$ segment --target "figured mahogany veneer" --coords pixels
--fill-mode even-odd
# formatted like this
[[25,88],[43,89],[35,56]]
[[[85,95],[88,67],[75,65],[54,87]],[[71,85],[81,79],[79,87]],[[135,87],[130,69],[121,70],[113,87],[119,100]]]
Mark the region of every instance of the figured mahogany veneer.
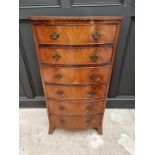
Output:
[[63,67],[52,67],[54,68],[46,67],[42,67],[42,70],[45,83],[62,83],[62,84],[66,83],[79,84],[83,84],[100,83],[105,83],[108,81],[110,73],[111,67],[109,66],[103,66],[101,67],[83,67],[79,68],[67,67],[69,68]]
[[83,115],[99,113],[103,113],[104,108],[106,104],[106,100],[66,100],[62,101],[54,100],[49,100],[48,103],[49,113],[51,114],[66,115],[70,116],[77,115]]
[[39,49],[40,59],[41,63],[43,64],[60,65],[82,65],[97,64],[108,63],[110,62],[112,58],[112,54],[113,48],[112,46],[104,46],[104,48],[102,47],[95,47],[97,48],[92,47],[76,48],[70,47],[72,48],[51,48],[47,47],[41,48]]
[[91,84],[87,85],[46,85],[45,89],[46,89],[47,94],[46,97],[49,98],[66,99],[82,99],[97,98],[101,98],[103,97],[104,99],[106,92],[107,86],[104,84],[94,84],[90,85]]
[[50,114],[50,118],[51,124],[54,124],[54,127],[62,128],[66,128],[71,130],[75,130],[88,128],[92,127],[90,128],[96,128],[102,124],[102,122],[103,114],[96,114],[81,116],[75,116],[77,115],[69,117],[67,116],[56,115],[52,114],[51,116]]
[[[55,26],[37,25],[35,28],[35,29],[37,36],[37,40],[39,43],[43,43],[62,44],[71,44],[69,45],[76,44],[84,44],[95,43],[114,42],[114,39],[116,31],[116,24],[114,25],[96,25],[90,26],[92,25],[83,26],[85,25],[79,26]],[[86,34],[84,35],[79,35],[81,34]],[[72,36],[76,36],[77,37],[72,37]]]
[[99,134],[102,134],[102,126],[103,116],[106,105],[107,98],[112,71],[119,32],[122,17],[118,16],[117,17],[111,16],[106,16],[104,17],[31,17],[30,20],[32,24],[37,56],[39,61],[41,77],[45,95],[49,122],[49,135],[53,132],[54,128],[63,128],[71,130],[80,130],[92,128],[96,128]]

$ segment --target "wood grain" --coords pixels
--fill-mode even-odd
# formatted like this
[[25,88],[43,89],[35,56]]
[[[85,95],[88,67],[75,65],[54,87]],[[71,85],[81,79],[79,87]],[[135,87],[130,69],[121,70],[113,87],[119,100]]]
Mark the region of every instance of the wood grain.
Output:
[[30,20],[33,26],[33,32],[38,60],[39,61],[41,77],[43,85],[46,101],[49,123],[49,134],[51,134],[55,128],[63,128],[71,130],[81,130],[91,128],[97,128],[98,134],[102,134],[102,123],[110,82],[115,55],[116,46],[117,46],[120,24],[122,17],[106,16],[104,17],[35,17],[31,17]]
[[64,99],[83,99],[104,98],[106,94],[106,90],[107,88],[105,84],[100,84],[84,85],[51,85],[47,84],[45,87],[47,94],[47,98],[51,98]]
[[37,21],[41,22],[41,21],[45,22],[43,21],[52,21],[54,23],[56,21],[74,21],[78,22],[87,21],[92,21],[90,22],[95,21],[95,22],[98,21],[120,21],[124,18],[121,16],[76,16],[72,17],[74,16],[69,16],[65,17],[65,16],[60,17],[54,16],[42,16],[38,17],[40,16],[35,17],[37,16],[33,16],[28,19],[31,21],[35,21],[33,22]]
[[[76,45],[81,44],[98,43],[113,42],[116,31],[117,24],[113,25],[109,25],[95,26],[88,25],[90,26],[51,26],[37,25],[35,28],[36,33],[37,35],[37,39],[39,43],[51,43],[56,44],[54,43],[64,44],[68,44],[72,45],[72,44]],[[54,33],[54,32],[60,35],[59,36],[58,38],[52,38],[50,34]],[[93,35],[93,33],[99,33],[100,35],[100,37],[99,38],[95,38],[91,35]]]
[[[42,64],[62,65],[85,65],[109,63],[111,62],[113,47],[109,46],[104,46],[106,47],[97,47],[95,48],[91,47],[75,48],[71,47],[65,48],[51,48],[47,47],[43,48],[39,48],[39,50],[40,60]],[[56,54],[60,55],[60,58],[53,57],[54,54]],[[96,59],[92,59],[92,56],[95,55],[98,57]]]
[[75,130],[82,129],[90,127],[88,128],[94,128],[100,126],[102,123],[103,114],[88,115],[84,116],[74,116],[70,117],[66,116],[54,115],[55,114],[51,115],[50,116],[50,120],[52,125],[53,123],[55,127],[62,128],[73,129],[71,130],[77,129]]
[[108,80],[110,75],[110,71],[111,67],[109,66],[105,66],[101,67],[84,67],[76,68],[66,67],[68,68],[62,67],[42,67],[42,70],[45,84],[46,83],[55,83],[62,84],[60,83],[76,84],[80,84],[101,83],[107,83]]
[[67,100],[63,101],[57,100],[48,100],[48,105],[50,113],[51,114],[66,115],[70,116],[77,115],[85,115],[89,114],[102,113],[104,112],[104,108],[106,104],[106,100],[92,100],[94,101],[88,100]]

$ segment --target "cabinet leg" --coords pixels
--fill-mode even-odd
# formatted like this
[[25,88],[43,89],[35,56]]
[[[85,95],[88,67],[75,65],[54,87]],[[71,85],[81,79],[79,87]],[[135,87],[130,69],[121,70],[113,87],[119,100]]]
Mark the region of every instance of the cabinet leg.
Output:
[[49,132],[47,133],[52,134],[54,130],[54,126],[50,124],[49,125]]
[[102,127],[103,126],[98,126],[97,129],[98,134],[101,135],[103,134]]

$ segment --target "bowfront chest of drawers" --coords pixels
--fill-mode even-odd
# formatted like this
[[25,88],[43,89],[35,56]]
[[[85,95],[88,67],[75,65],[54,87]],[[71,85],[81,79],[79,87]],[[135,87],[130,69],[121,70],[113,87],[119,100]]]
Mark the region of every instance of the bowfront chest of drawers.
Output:
[[99,134],[102,134],[102,125],[104,110],[105,110],[110,81],[117,43],[122,17],[110,17],[104,16],[106,17],[31,17],[30,20],[32,24],[36,50],[39,63],[42,82],[45,96],[49,122],[49,134],[56,128],[63,128],[71,130],[81,130],[91,128],[96,128]]

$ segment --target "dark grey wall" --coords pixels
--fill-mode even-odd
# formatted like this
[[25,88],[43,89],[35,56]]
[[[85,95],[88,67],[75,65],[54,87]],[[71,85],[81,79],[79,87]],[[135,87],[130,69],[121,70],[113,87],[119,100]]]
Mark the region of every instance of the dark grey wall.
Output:
[[20,51],[20,75],[20,107],[44,107],[44,96],[41,82],[40,77],[38,64],[35,52],[34,44],[31,27],[27,17],[34,16],[107,16],[111,15],[116,16],[124,16],[124,19],[121,25],[121,29],[119,39],[119,41],[116,53],[116,58],[114,66],[110,88],[108,103],[107,107],[118,108],[134,108],[135,82],[135,23],[134,0],[20,0]]

